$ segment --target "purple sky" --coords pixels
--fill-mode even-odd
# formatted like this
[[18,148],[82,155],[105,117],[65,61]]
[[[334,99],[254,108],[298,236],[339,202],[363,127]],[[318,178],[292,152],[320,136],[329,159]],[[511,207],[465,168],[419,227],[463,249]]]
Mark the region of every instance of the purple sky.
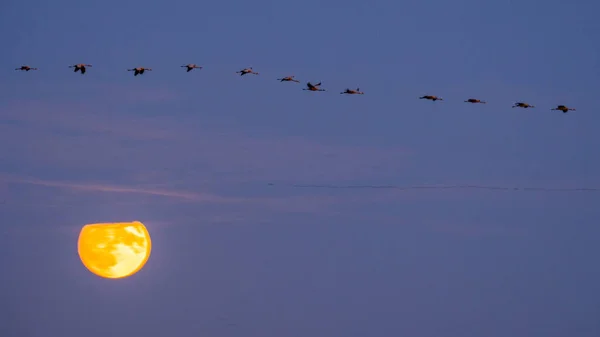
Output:
[[[366,185],[472,184],[517,187],[600,187],[598,90],[600,69],[598,5],[596,1],[387,1],[223,1],[219,2],[110,0],[86,4],[80,1],[7,1],[0,2],[0,35],[4,47],[0,56],[0,312],[0,335],[26,337],[187,336],[238,337],[370,336],[459,337],[596,337],[600,335],[600,192],[564,192],[294,188],[293,184]],[[80,228],[87,223],[135,220],[145,223],[153,239],[153,252],[145,268],[131,278],[115,281],[93,276],[79,261],[76,244]],[[322,82],[327,92],[302,92],[305,81]],[[68,64],[92,63],[86,75],[74,74]],[[349,87],[366,91],[364,96],[342,96],[337,93]],[[141,66],[154,70],[136,78],[125,69]],[[536,109],[510,109],[515,100],[532,103]],[[563,103],[578,110],[565,114],[549,109]],[[251,66],[261,75],[238,76],[235,71]],[[417,99],[424,93],[445,97],[440,103]],[[276,78],[294,74],[302,83],[279,83]],[[205,68],[188,73],[178,66],[193,62]],[[24,63],[41,69],[27,73],[12,70]],[[485,106],[462,103],[470,96],[488,101]]]

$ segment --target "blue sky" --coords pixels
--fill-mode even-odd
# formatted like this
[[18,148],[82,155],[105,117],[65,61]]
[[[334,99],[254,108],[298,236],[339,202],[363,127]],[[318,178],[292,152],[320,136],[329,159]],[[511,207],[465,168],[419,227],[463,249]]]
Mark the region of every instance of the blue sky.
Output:
[[[9,336],[223,336],[458,336],[519,337],[598,336],[600,332],[598,247],[600,194],[593,192],[541,192],[466,190],[388,190],[293,188],[293,184],[373,185],[468,184],[532,187],[600,187],[597,89],[600,71],[598,5],[595,1],[368,1],[110,1],[7,1],[0,3],[0,36],[3,42],[0,77],[0,200],[0,270],[0,332]],[[89,273],[78,260],[76,242],[80,228],[89,222],[144,221],[153,239],[153,252],[145,268],[133,277],[118,281],[103,280]],[[300,91],[306,81],[322,82],[327,92]],[[83,77],[67,67],[76,62],[93,64]],[[261,75],[240,77],[234,72],[251,65]],[[139,66],[155,69],[135,78],[126,69]],[[359,87],[367,94],[342,97],[340,90]],[[187,74],[179,65],[195,62],[205,68]],[[532,103],[536,109],[510,109],[515,100]],[[294,74],[302,83],[278,83],[275,78]],[[563,103],[578,110],[565,114],[549,109]],[[417,99],[426,93],[441,96],[445,101],[433,102]],[[24,63],[41,69],[27,73],[12,70]],[[485,106],[462,103],[470,96],[488,101]]]

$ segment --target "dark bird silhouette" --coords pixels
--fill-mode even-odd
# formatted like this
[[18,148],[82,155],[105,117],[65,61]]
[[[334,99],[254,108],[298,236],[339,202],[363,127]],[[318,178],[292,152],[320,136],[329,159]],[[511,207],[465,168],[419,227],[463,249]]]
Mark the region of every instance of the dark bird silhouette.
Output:
[[443,100],[443,98],[432,95],[426,95],[419,98],[421,99],[425,99],[434,101],[439,100]]
[[535,106],[529,104],[524,102],[517,102],[511,107],[513,108],[517,107],[524,108],[535,108]]
[[364,92],[361,92],[359,88],[356,88],[356,90],[352,90],[348,88],[346,88],[345,91],[340,93],[341,94],[364,94]]
[[325,91],[325,89],[322,89],[318,87],[323,83],[320,82],[316,84],[311,84],[311,82],[307,82],[307,88],[302,89],[302,90],[313,91]]
[[486,104],[486,102],[484,101],[482,101],[478,99],[471,98],[469,99],[464,101],[464,102],[473,103],[477,103]]
[[186,64],[188,65],[184,65],[180,66],[183,67],[187,68],[187,71],[185,72],[189,72],[193,70],[194,69],[201,69],[204,67],[198,66],[195,64]]
[[134,76],[138,76],[139,75],[144,74],[145,71],[152,71],[152,69],[150,68],[139,67],[131,69],[127,69],[128,71],[132,71],[134,72]]
[[249,67],[236,72],[237,73],[239,73],[241,77],[242,76],[248,74],[253,74],[257,75],[260,73],[253,71],[253,67]]
[[33,68],[29,66],[25,65],[22,66],[18,68],[15,68],[15,70],[27,71],[34,70],[38,70],[38,68]]
[[559,105],[555,108],[551,109],[552,110],[558,110],[564,112],[562,113],[567,113],[569,111],[576,111],[576,109],[572,108],[568,108],[567,106],[563,105]]
[[277,80],[281,81],[279,82],[289,81],[299,83],[301,82],[299,81],[295,79],[294,80],[294,75],[290,76],[289,76],[278,79]]
[[74,72],[80,71],[80,72],[82,75],[86,73],[86,67],[92,67],[92,65],[90,64],[77,64],[69,66],[69,68],[74,68]]

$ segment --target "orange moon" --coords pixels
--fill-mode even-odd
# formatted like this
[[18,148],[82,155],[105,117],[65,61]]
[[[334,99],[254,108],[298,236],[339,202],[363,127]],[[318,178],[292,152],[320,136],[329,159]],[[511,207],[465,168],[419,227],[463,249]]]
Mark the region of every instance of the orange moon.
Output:
[[132,222],[110,223],[103,223],[89,224],[82,227],[78,241],[78,254],[84,266],[91,272],[103,278],[116,279],[128,277],[136,273],[143,268],[149,258],[151,251],[151,241],[150,236],[145,226],[141,222],[136,221]]

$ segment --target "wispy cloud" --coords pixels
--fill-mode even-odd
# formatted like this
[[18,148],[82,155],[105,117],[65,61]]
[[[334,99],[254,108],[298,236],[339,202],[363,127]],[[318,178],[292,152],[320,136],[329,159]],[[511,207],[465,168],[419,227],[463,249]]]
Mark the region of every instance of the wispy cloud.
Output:
[[146,140],[163,139],[168,135],[173,135],[174,133],[166,131],[161,122],[154,119],[138,118],[123,114],[122,111],[116,111],[103,105],[91,105],[77,102],[61,103],[49,103],[38,100],[29,100],[9,104],[3,112],[1,125],[6,132],[14,129],[34,135],[41,133],[50,133],[55,137],[61,137],[60,131],[67,131],[83,137],[95,134],[106,134],[124,139],[142,139]]
[[[381,166],[394,175],[405,167],[410,152],[400,147],[357,146],[330,144],[299,137],[259,137],[250,135],[239,129],[212,128],[199,123],[195,116],[144,116],[119,108],[73,102],[53,103],[32,101],[9,103],[0,120],[0,141],[6,144],[0,169],[0,183],[20,184],[18,196],[13,193],[5,193],[8,202],[19,203],[19,213],[36,208],[45,208],[49,212],[60,212],[69,207],[113,208],[124,214],[152,208],[159,215],[183,207],[176,215],[175,224],[189,216],[189,222],[204,221],[219,223],[236,223],[252,221],[277,221],[286,214],[323,215],[337,216],[351,205],[364,201],[374,194],[343,195],[322,191],[279,188],[278,183],[285,181],[299,183],[327,182],[382,176]],[[41,187],[61,190],[41,192]],[[276,182],[276,187],[267,187],[266,182]]]
[[9,146],[9,160],[24,162],[25,166],[40,166],[82,170],[109,170],[118,168],[120,172],[129,171],[129,179],[140,179],[145,176],[155,183],[180,181],[185,184],[208,181],[294,180],[307,181],[334,179],[354,179],[367,176],[380,176],[386,172],[399,171],[405,166],[410,152],[399,147],[353,146],[326,144],[298,137],[260,138],[243,134],[242,130],[220,131],[200,126],[192,117],[173,117],[169,116],[149,117],[126,115],[99,107],[91,107],[78,104],[46,104],[34,101],[10,106],[3,119],[13,122],[0,124],[0,141],[7,143],[15,139],[21,140]]
[[36,185],[40,186],[53,187],[76,190],[81,190],[95,192],[124,193],[142,194],[149,195],[167,197],[180,199],[201,202],[217,202],[221,203],[228,202],[237,202],[245,200],[238,198],[229,198],[207,193],[187,192],[156,189],[150,189],[99,184],[79,183],[75,183],[51,181],[29,178],[22,178],[5,174],[1,174],[0,178],[7,182]]
[[[213,204],[228,205],[228,209],[212,210],[219,212],[224,212],[231,215],[237,211],[247,215],[252,213],[254,219],[262,211],[268,210],[270,215],[284,212],[303,213],[313,213],[317,212],[325,214],[331,209],[342,204],[342,199],[331,196],[277,196],[251,195],[242,197],[236,196],[225,196],[197,190],[187,191],[168,189],[149,188],[141,186],[134,186],[103,184],[84,182],[72,182],[45,180],[1,173],[0,182],[4,183],[17,184],[55,188],[68,192],[88,193],[88,196],[100,193],[109,194],[128,194],[163,198],[163,200],[149,200],[145,198],[130,198],[120,199],[110,198],[109,203],[114,206],[130,203],[133,208],[135,204],[151,204],[156,208],[163,208],[168,205],[203,204]],[[90,203],[100,205],[107,202],[105,198],[83,199],[76,195],[60,194],[42,195],[38,192],[28,192],[18,200],[6,194],[11,203],[17,202],[23,206],[24,199],[30,200],[29,207],[62,207],[85,203]],[[40,200],[33,200],[31,194],[38,196]]]

